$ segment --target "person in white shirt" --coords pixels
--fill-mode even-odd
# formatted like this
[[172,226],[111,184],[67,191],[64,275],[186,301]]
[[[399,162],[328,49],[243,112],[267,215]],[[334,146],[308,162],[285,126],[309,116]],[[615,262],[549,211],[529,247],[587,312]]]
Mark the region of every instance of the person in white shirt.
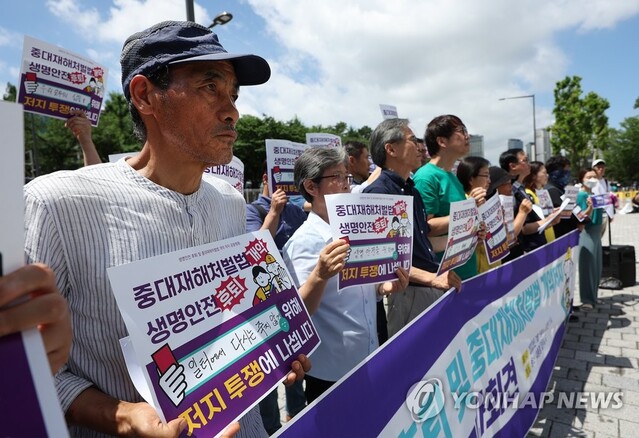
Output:
[[284,247],[283,256],[288,269],[310,314],[322,342],[312,355],[313,368],[305,377],[306,384],[305,393],[309,404],[378,347],[376,303],[382,296],[402,290],[408,285],[408,273],[401,268],[397,270],[398,280],[374,285],[355,286],[339,289],[336,275],[343,269],[349,249],[348,243],[341,239],[333,240],[324,195],[349,192],[349,176],[346,165],[348,157],[342,148],[309,148],[295,162],[294,179],[299,191],[312,206],[307,220],[293,235]]
[[[138,137],[144,143],[140,154],[117,162],[84,167],[75,171],[62,171],[37,178],[25,186],[25,250],[28,263],[44,262],[55,272],[58,288],[69,303],[74,337],[69,360],[55,377],[56,390],[69,426],[70,435],[76,437],[131,436],[144,437],[177,437],[187,426],[186,420],[178,418],[163,424],[154,408],[143,401],[129,377],[118,340],[128,334],[106,274],[107,268],[239,235],[245,233],[245,203],[243,197],[230,185],[222,181],[206,182],[201,179],[204,169],[231,162],[239,115],[236,105],[240,85],[259,85],[270,79],[270,66],[261,56],[228,54],[213,32],[193,22],[167,21],[132,35],[126,40],[121,54],[122,84]],[[254,407],[240,421],[240,436],[267,437],[258,409]],[[310,366],[310,361],[301,354],[286,379],[290,382],[301,379]],[[236,425],[226,432],[238,431]]]
[[[592,193],[595,195],[610,193],[610,185],[607,179],[605,178],[606,164],[603,159],[595,159],[592,163],[592,167],[596,173],[598,181],[596,186],[592,189]],[[602,218],[603,219],[601,231],[603,235],[610,222],[613,220],[615,212],[615,205],[608,205],[604,207],[605,213]]]

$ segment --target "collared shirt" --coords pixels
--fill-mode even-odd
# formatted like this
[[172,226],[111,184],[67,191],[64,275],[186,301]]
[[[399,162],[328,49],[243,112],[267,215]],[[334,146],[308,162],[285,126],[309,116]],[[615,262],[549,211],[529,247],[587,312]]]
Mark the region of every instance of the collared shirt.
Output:
[[[303,224],[308,215],[299,207],[291,202],[287,202],[279,217],[279,222],[274,240],[280,252],[284,245],[298,228]],[[264,220],[255,205],[251,204],[246,205],[246,232],[258,231],[263,224]],[[255,203],[263,208],[267,214],[270,210],[271,204],[271,198],[259,194],[259,196]]]
[[399,195],[413,196],[413,252],[412,265],[420,269],[430,272],[436,272],[438,268],[438,264],[430,242],[427,236],[430,230],[426,220],[426,212],[421,197],[417,192],[411,179],[405,180],[398,174],[387,169],[383,169],[379,177],[364,190],[364,193],[394,194]]
[[[229,184],[221,180],[202,182],[195,194],[183,195],[156,184],[138,173],[122,159],[118,162],[85,167],[75,171],[61,171],[37,178],[25,186],[25,250],[28,263],[41,262],[50,266],[55,273],[58,288],[69,304],[74,336],[69,361],[55,377],[55,383],[62,408],[65,412],[80,393],[92,386],[117,399],[132,402],[142,401],[129,376],[118,340],[128,335],[106,273],[107,268],[239,235],[245,231],[245,203],[240,194]],[[257,410],[252,409],[241,420],[241,434],[248,436],[266,436]],[[76,426],[70,426],[70,435],[76,437],[103,437],[107,435]]]
[[[310,357],[313,365],[308,374],[316,378],[333,382],[341,378],[378,347],[376,320],[376,291],[374,285],[356,286],[338,289],[338,274],[328,279],[319,306],[311,317],[322,342]],[[332,239],[330,225],[312,211],[307,220],[294,234],[284,248],[284,260],[298,288],[305,283],[316,265],[321,251]]]

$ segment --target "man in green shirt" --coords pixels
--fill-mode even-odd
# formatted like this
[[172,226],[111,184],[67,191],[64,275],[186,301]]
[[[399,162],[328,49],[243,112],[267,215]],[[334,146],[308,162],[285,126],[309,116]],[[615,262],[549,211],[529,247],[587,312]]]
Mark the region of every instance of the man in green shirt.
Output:
[[[425,135],[425,141],[431,160],[419,169],[414,176],[415,186],[421,195],[427,214],[428,225],[431,229],[429,236],[441,236],[448,234],[450,203],[465,200],[466,196],[462,185],[452,171],[453,166],[457,160],[468,154],[470,148],[468,131],[460,118],[453,115],[443,115],[435,118],[428,124]],[[463,279],[471,278],[478,273],[476,255],[474,255],[463,265],[455,269],[456,273]],[[485,202],[485,191],[473,192],[478,205]],[[443,252],[435,254],[441,259]]]

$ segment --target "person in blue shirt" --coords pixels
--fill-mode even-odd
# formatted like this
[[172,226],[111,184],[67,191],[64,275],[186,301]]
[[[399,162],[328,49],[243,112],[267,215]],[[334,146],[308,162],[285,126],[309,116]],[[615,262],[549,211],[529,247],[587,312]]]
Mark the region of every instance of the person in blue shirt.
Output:
[[430,228],[427,222],[427,214],[421,197],[410,177],[411,171],[421,162],[422,154],[419,150],[417,139],[410,127],[408,119],[388,119],[379,124],[372,133],[370,142],[372,158],[376,165],[382,169],[378,178],[364,189],[364,193],[374,193],[413,196],[413,216],[412,220],[413,246],[412,264],[409,274],[409,285],[404,291],[388,296],[388,336],[392,336],[437,300],[446,291],[451,288],[461,289],[461,278],[453,270],[437,277],[439,264],[434,251],[444,251],[446,244],[446,236],[428,238]]
[[[297,205],[289,201],[285,192],[279,188],[271,197],[266,169],[266,163],[264,163],[264,170],[262,178],[263,186],[262,194],[259,195],[258,199],[246,206],[246,232],[262,230],[269,230],[280,252],[293,233],[306,221],[307,214]],[[263,424],[269,435],[281,428],[281,424],[277,390],[274,390],[261,401],[259,405]],[[287,411],[288,418],[292,418],[300,412],[306,405],[306,400],[301,380],[285,388]]]

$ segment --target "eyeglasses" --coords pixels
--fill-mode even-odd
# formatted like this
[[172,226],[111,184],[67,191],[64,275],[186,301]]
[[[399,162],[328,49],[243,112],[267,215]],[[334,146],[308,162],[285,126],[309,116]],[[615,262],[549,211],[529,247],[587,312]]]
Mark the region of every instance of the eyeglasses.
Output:
[[337,173],[335,174],[327,175],[316,178],[316,180],[322,180],[320,179],[330,178],[335,179],[339,182],[345,182],[349,185],[353,184],[353,177],[351,174]]

